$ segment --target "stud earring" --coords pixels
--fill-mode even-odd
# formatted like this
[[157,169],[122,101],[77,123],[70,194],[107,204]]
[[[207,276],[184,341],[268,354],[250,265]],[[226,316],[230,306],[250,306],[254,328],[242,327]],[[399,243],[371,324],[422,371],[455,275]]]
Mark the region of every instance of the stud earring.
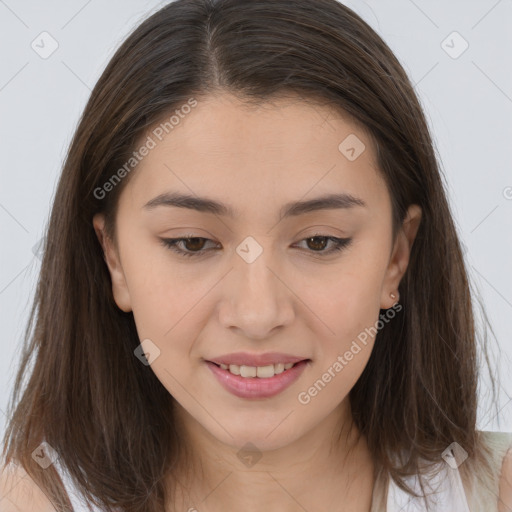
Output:
[[390,292],[390,297],[394,299],[396,298],[395,294],[391,293]]

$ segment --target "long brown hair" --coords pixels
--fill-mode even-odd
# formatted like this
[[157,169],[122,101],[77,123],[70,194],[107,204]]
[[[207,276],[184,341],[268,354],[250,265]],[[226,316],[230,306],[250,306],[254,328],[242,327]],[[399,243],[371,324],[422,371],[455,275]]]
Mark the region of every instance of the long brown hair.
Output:
[[[281,94],[299,94],[304,101],[325,103],[344,111],[368,130],[376,144],[379,169],[387,185],[393,205],[393,234],[397,233],[409,205],[418,204],[422,209],[422,219],[406,272],[399,289],[403,312],[378,332],[370,360],[349,395],[354,422],[366,438],[375,460],[405,490],[404,477],[418,472],[420,459],[438,462],[444,449],[456,440],[469,454],[465,469],[486,463],[486,448],[476,429],[478,360],[477,341],[467,271],[426,120],[413,87],[401,65],[381,38],[354,12],[335,0],[175,0],[145,20],[117,50],[92,92],[71,143],[56,192],[46,238],[42,266],[9,411],[10,419],[4,439],[3,453],[6,461],[17,460],[63,511],[70,508],[52,468],[41,470],[30,454],[44,439],[54,448],[81,490],[107,510],[114,505],[126,510],[163,511],[170,494],[163,481],[183,454],[180,432],[173,419],[175,401],[149,368],[133,356],[139,342],[132,314],[121,311],[113,300],[110,277],[91,221],[96,212],[106,212],[109,232],[114,237],[117,198],[131,176],[127,176],[103,196],[97,192],[127,160],[149,128],[194,97],[198,101],[215,92],[230,92],[250,102],[263,103]],[[408,460],[398,461],[393,455],[407,450]]]

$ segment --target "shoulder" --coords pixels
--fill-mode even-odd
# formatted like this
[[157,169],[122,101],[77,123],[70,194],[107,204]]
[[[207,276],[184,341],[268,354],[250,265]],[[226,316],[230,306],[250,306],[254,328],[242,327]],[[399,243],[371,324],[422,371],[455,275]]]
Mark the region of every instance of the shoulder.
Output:
[[499,485],[499,512],[507,512],[512,511],[512,446],[509,446],[502,461],[501,473]]
[[55,512],[56,510],[48,499],[46,495],[25,471],[22,467],[11,463],[6,466],[0,466],[0,509],[4,512],[29,512],[36,510],[39,512]]

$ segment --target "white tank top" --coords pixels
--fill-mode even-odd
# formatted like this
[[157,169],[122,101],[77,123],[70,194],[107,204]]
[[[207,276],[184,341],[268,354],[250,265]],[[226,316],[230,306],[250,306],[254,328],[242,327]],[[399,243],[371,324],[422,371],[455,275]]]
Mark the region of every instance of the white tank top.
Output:
[[[432,476],[428,479],[428,486],[425,490],[428,494],[433,493],[435,497],[432,510],[436,512],[471,512],[468,503],[458,467],[452,468],[444,461],[439,468],[437,473]],[[426,511],[425,504],[424,498],[416,498],[408,494],[397,486],[391,478],[388,488],[388,495],[386,512],[422,512]],[[415,491],[421,495],[421,489],[418,477],[415,475],[406,479],[406,483]]]

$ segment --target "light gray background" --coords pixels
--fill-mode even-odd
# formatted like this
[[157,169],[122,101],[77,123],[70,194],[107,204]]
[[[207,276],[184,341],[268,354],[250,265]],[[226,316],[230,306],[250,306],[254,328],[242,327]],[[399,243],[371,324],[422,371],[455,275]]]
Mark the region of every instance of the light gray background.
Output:
[[[493,349],[493,374],[501,369],[500,414],[488,408],[487,379],[482,380],[479,429],[512,431],[512,381],[510,370],[512,314],[512,66],[512,0],[435,1],[417,0],[372,0],[344,2],[362,16],[389,44],[414,82],[431,126],[446,179],[447,189],[470,269],[472,286],[480,294],[503,354]],[[137,24],[167,2],[135,0],[111,0],[107,3],[96,0],[55,0],[40,2],[33,0],[0,0],[0,120],[0,318],[2,327],[0,369],[0,434],[4,431],[6,399],[11,391],[24,328],[33,294],[40,263],[34,248],[43,236],[56,183],[68,145],[91,89],[118,45]],[[57,51],[43,59],[31,46],[34,40],[40,51],[50,49],[49,36],[39,36],[45,30],[58,42]]]

